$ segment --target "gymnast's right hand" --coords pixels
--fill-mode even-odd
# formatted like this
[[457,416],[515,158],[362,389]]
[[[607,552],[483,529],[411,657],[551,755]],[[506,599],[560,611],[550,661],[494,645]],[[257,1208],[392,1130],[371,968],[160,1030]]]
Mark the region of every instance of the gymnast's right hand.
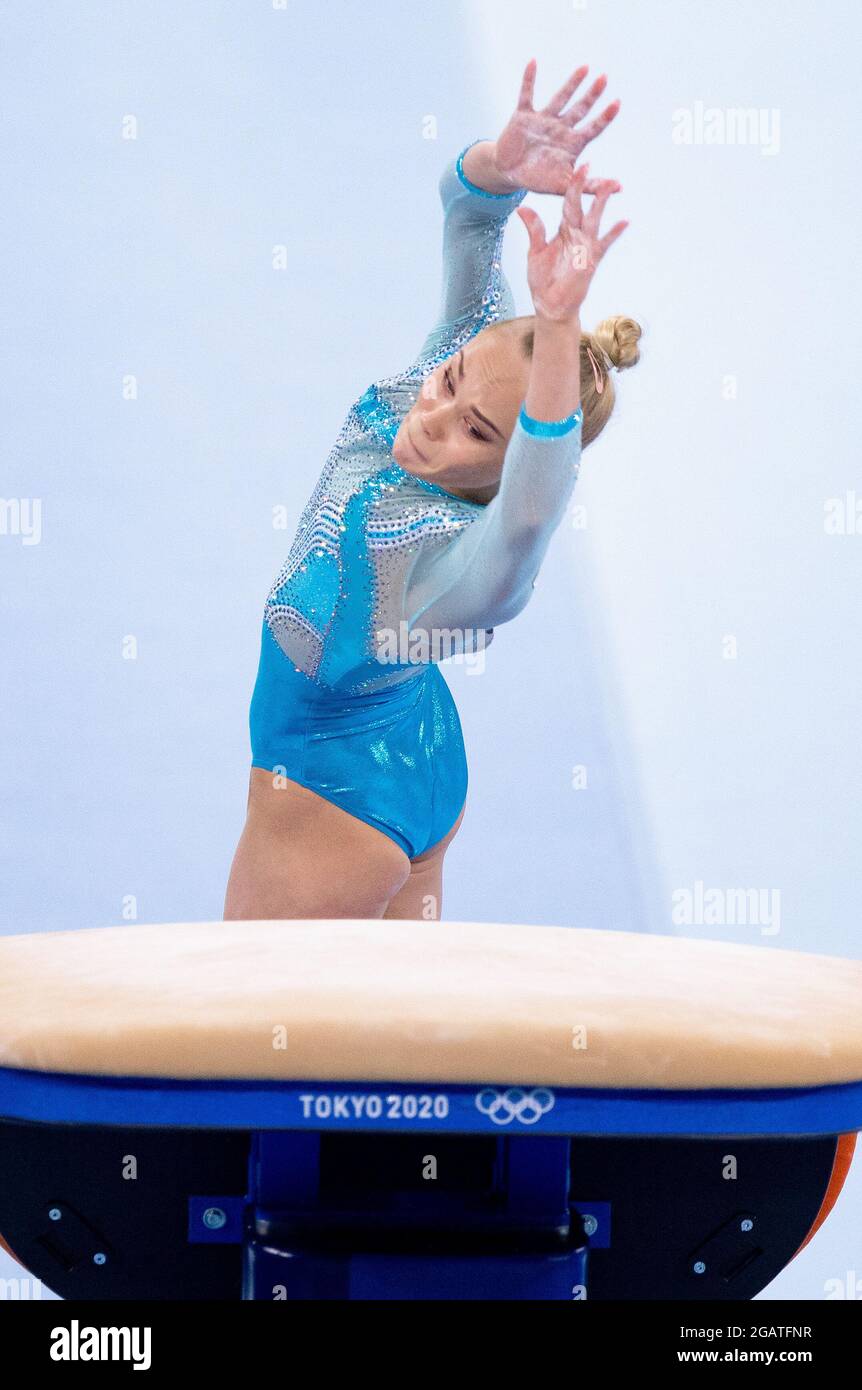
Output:
[[[532,192],[565,195],[573,175],[573,167],[586,145],[604,131],[617,114],[621,103],[617,98],[599,116],[583,125],[584,119],[606,86],[607,78],[602,74],[580,100],[567,110],[563,109],[588,72],[587,65],[577,68],[542,111],[533,110],[533,97],[537,63],[533,58],[526,67],[516,110],[494,146],[494,166],[502,181],[515,189],[525,188]],[[591,195],[598,193],[598,181],[587,180],[581,191]]]

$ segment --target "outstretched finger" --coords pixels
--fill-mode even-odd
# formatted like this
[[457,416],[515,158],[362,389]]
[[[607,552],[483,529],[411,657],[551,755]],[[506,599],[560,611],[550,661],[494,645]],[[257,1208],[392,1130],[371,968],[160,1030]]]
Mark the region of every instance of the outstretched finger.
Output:
[[532,110],[537,63],[536,59],[531,59],[525,69],[518,101],[517,110]]
[[607,85],[607,76],[603,73],[591,86],[581,99],[567,111],[561,113],[561,118],[570,125],[578,124],[592,107]]
[[622,102],[616,98],[600,115],[578,132],[585,143],[594,139],[605,130],[618,113]]
[[549,114],[559,114],[564,106],[588,72],[588,64],[577,69],[551,99],[544,110]]
[[621,190],[621,184],[612,180],[603,180],[592,204],[584,220],[584,229],[594,236],[597,235],[600,221],[609,198]]
[[564,224],[580,228],[582,224],[583,214],[581,195],[585,190],[587,166],[581,165],[575,172],[568,185],[563,201],[562,220]]
[[518,207],[517,212],[526,227],[529,235],[529,254],[535,254],[543,250],[546,245],[546,234],[543,222],[536,212],[532,208]]
[[602,238],[598,241],[599,255],[603,256],[607,250],[618,238],[629,225],[628,219],[619,222]]
[[[601,178],[586,178],[582,192],[587,195],[594,196],[600,192],[604,182]],[[590,165],[588,161],[581,166],[585,174],[589,171]],[[570,178],[574,176],[574,171],[571,172]]]

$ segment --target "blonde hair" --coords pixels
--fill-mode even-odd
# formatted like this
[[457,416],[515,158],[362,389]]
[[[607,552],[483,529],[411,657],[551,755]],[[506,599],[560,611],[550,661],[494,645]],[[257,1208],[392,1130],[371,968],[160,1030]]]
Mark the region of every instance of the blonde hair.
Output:
[[[580,343],[580,388],[583,413],[582,444],[584,448],[598,437],[611,415],[615,401],[615,390],[611,376],[611,369],[624,370],[634,366],[640,358],[638,343],[642,333],[641,325],[628,316],[613,316],[600,322],[592,332],[582,332]],[[495,321],[486,331],[508,329],[517,333],[520,346],[528,359],[533,356],[535,316],[523,316]],[[592,352],[602,390],[597,390],[596,377],[587,349]]]

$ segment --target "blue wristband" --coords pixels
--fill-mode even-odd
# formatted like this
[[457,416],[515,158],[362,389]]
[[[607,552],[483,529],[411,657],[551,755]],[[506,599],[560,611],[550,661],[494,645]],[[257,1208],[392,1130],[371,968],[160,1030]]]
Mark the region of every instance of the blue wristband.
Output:
[[523,404],[519,414],[519,421],[523,429],[531,435],[543,437],[557,437],[567,434],[583,423],[583,412],[581,406],[570,416],[563,420],[556,422],[535,420],[527,414]]
[[456,162],[456,170],[458,177],[462,184],[469,192],[485,198],[497,200],[510,200],[514,198],[521,200],[526,196],[528,189],[513,189],[511,193],[497,194],[481,189],[467,178],[463,170],[463,160],[468,150],[476,144],[483,142],[485,138],[481,137],[468,145],[459,155]]

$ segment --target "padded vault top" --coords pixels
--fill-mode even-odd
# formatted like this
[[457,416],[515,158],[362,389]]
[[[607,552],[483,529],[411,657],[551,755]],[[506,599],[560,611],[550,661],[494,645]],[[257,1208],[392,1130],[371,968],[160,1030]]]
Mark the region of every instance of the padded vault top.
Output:
[[495,1083],[591,1088],[757,1088],[814,1087],[862,1080],[862,962],[751,945],[584,929],[447,922],[319,921],[172,923],[0,937],[0,1067],[99,1076],[283,1080]]

